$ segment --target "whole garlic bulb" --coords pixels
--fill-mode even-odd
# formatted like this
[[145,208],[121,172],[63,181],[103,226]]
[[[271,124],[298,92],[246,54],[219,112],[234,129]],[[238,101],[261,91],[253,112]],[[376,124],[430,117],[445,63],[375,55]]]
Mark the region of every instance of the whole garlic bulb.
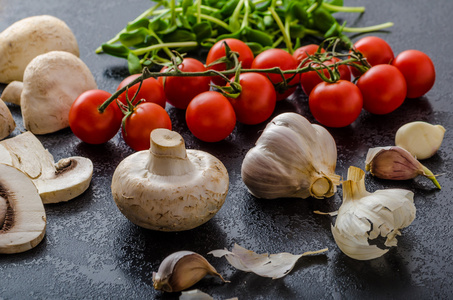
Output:
[[283,113],[274,118],[266,127],[253,148],[248,151],[242,163],[241,173],[243,181],[253,195],[259,198],[272,199],[286,197],[306,198],[311,196],[320,199],[332,196],[336,191],[336,187],[340,181],[340,176],[335,174],[337,151],[334,139],[326,129],[316,124],[312,124],[302,116],[296,113]]
[[440,125],[433,125],[429,123],[420,121],[414,121],[416,122],[411,122],[404,125],[397,130],[395,137],[395,145],[405,149],[408,151],[418,159],[426,159],[432,157],[439,149],[443,140],[446,129]]
[[[373,193],[366,191],[364,180],[365,172],[357,167],[350,167],[348,171],[348,180],[343,183],[343,203],[339,209],[335,225],[331,227],[332,233],[337,244],[343,253],[352,258],[359,260],[367,260],[376,258],[381,256],[388,252],[389,248],[397,245],[397,241],[396,236],[401,234],[400,230],[410,225],[415,218],[416,213],[416,209],[413,202],[413,192],[402,189],[394,189],[378,190]],[[376,244],[379,238],[385,238],[384,244],[379,247]],[[370,243],[373,239],[376,242]]]

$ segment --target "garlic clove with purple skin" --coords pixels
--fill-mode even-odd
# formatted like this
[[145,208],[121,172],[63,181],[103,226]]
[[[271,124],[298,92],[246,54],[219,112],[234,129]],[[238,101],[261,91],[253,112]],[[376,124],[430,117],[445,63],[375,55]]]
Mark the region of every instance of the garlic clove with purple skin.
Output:
[[391,146],[387,147],[378,147],[369,149],[366,159],[365,166],[366,171],[369,171],[372,175],[382,179],[397,180],[405,180],[412,179],[420,175],[424,176],[431,180],[437,188],[441,189],[440,185],[432,172],[424,166],[408,151],[398,146]]

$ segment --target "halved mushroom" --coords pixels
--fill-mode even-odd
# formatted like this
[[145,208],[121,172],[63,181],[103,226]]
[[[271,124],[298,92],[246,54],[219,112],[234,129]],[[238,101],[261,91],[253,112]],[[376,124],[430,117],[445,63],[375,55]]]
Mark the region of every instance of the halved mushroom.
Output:
[[0,140],[5,138],[6,137],[11,134],[11,132],[15,129],[16,125],[16,124],[9,109],[3,101],[4,100],[0,99]]
[[0,142],[0,163],[3,163],[14,166],[26,174],[33,181],[37,188],[44,204],[62,202],[70,200],[82,194],[89,186],[91,181],[93,170],[93,165],[90,159],[76,156],[62,159],[55,163],[53,156],[46,150],[38,139],[30,132],[26,132],[12,138],[4,140]]
[[46,216],[44,207],[37,190],[34,184],[26,175],[16,168],[0,163],[0,253],[5,254],[20,253],[32,249],[41,242],[44,237],[46,228]]

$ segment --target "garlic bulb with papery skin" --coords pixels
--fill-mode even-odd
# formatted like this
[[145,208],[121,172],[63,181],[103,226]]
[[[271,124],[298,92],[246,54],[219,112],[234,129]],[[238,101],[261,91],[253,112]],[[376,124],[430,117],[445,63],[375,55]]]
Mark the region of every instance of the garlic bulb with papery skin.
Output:
[[[343,253],[352,258],[359,260],[367,260],[376,258],[381,256],[388,252],[389,248],[397,245],[397,241],[396,236],[401,234],[400,230],[410,225],[415,218],[416,213],[416,209],[413,202],[413,192],[402,189],[394,189],[378,190],[373,193],[366,191],[364,179],[365,173],[361,169],[351,166],[348,170],[348,180],[342,183],[343,189],[343,203],[339,209],[335,224],[331,229],[336,243]],[[379,248],[373,240],[378,241],[379,237],[385,239],[384,243]]]
[[272,199],[286,197],[306,198],[311,196],[320,199],[333,196],[340,181],[340,176],[335,174],[337,151],[334,139],[326,129],[316,124],[312,124],[302,116],[296,113],[284,113],[275,117],[266,127],[253,148],[248,151],[242,163],[241,173],[243,181],[253,195],[259,198]]
[[420,175],[425,176],[433,182],[437,188],[441,189],[441,187],[433,173],[423,165],[410,153],[406,150],[397,146],[389,146],[387,147],[378,147],[369,149],[366,157],[365,168],[373,175],[381,179],[398,180],[405,180],[412,179]]
[[397,130],[395,137],[395,145],[405,149],[418,159],[426,159],[432,157],[439,149],[443,140],[446,129],[440,125],[433,125],[429,123],[420,121],[414,121],[416,122],[411,122],[404,125]]

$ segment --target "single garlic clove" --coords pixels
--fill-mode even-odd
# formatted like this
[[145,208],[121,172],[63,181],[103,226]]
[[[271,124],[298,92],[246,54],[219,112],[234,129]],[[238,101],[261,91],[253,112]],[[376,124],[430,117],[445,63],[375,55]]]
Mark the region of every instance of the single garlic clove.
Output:
[[365,165],[366,163],[365,169],[375,176],[382,179],[397,180],[405,180],[412,179],[420,175],[425,176],[433,182],[437,188],[441,189],[440,185],[432,172],[420,163],[413,155],[403,148],[396,146],[390,146],[388,147],[378,147],[369,149],[367,155]]
[[178,292],[187,289],[195,284],[207,275],[218,276],[223,282],[227,282],[204,257],[194,252],[188,251],[178,251],[168,256],[164,259],[159,267],[158,272],[153,272],[153,285],[156,290],[162,290],[166,292]]
[[433,125],[429,123],[420,121],[414,121],[416,122],[411,122],[404,125],[397,130],[395,138],[395,145],[405,149],[418,159],[426,159],[432,157],[439,149],[442,143],[446,129],[440,125]]

